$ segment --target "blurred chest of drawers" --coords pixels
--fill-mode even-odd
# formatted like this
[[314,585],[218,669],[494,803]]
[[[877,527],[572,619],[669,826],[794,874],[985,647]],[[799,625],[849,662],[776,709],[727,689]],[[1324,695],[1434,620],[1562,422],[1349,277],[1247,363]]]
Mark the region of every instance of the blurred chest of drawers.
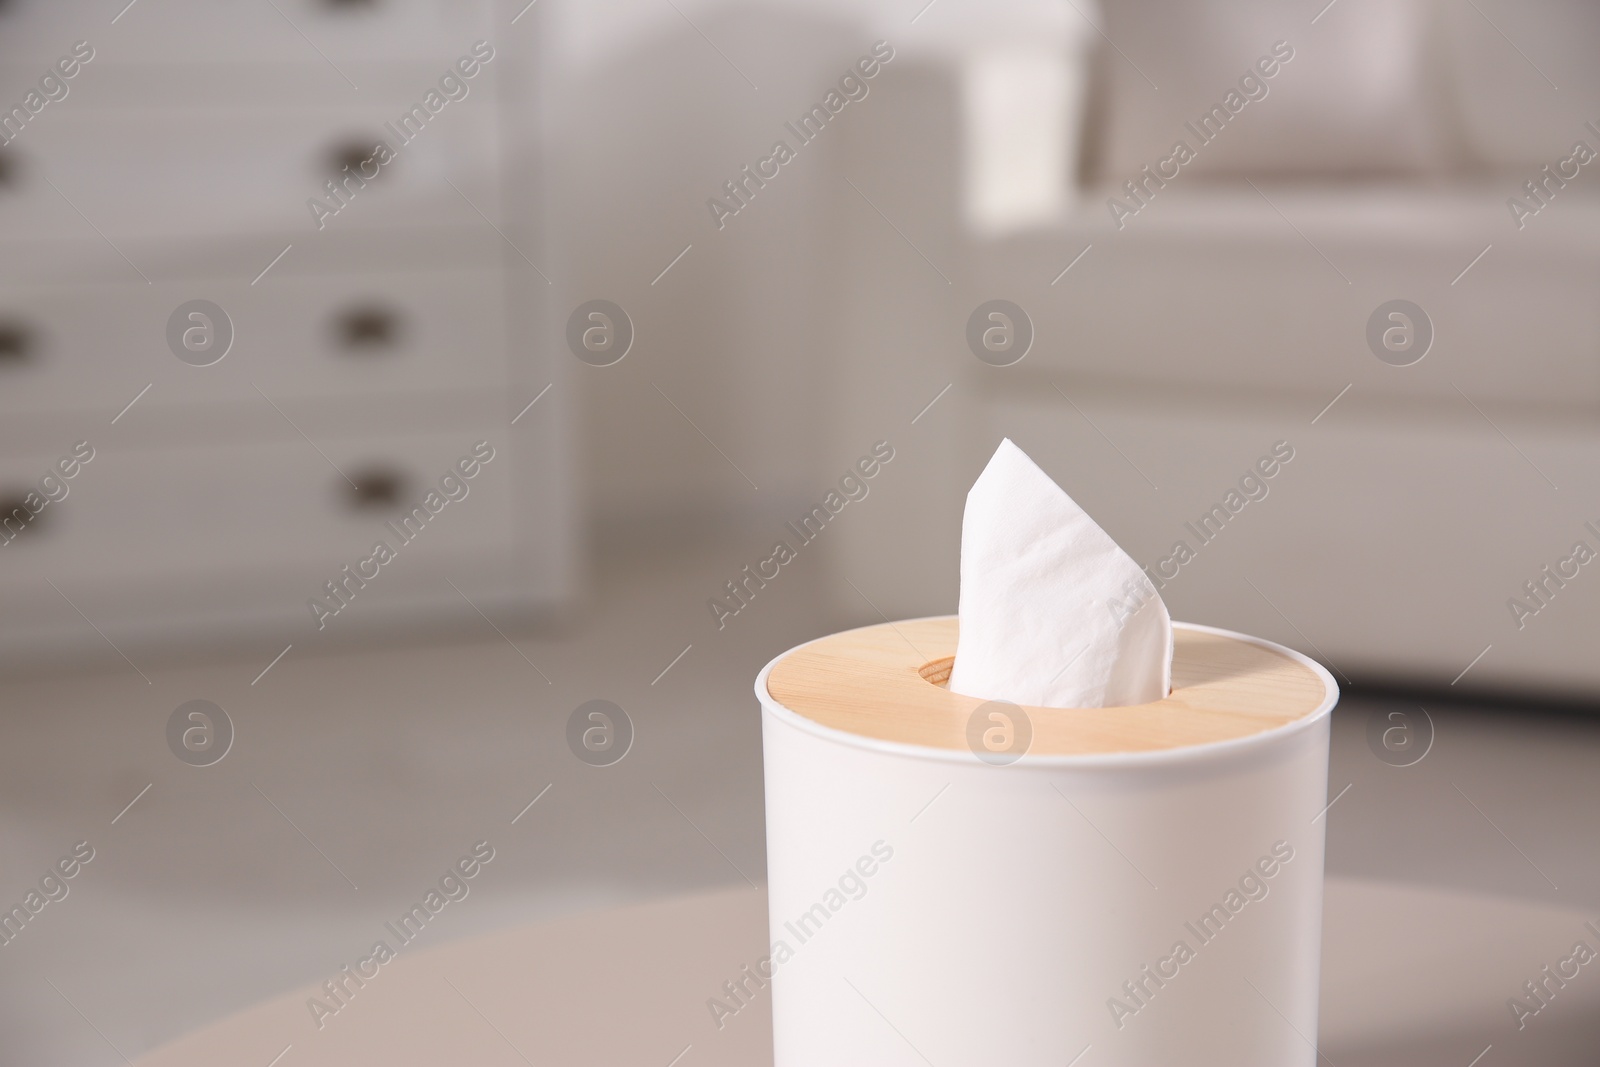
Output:
[[[0,661],[76,652],[111,641],[140,648],[208,639],[314,643],[342,633],[539,614],[571,596],[574,545],[558,363],[546,345],[537,163],[537,13],[489,0],[289,0],[237,6],[185,0],[86,6],[0,1],[0,568]],[[345,611],[319,617],[310,602],[339,606],[329,586],[386,540],[396,556],[358,585],[344,579]],[[56,464],[83,441],[94,454],[66,479]],[[427,530],[402,542],[395,523],[421,508]]]

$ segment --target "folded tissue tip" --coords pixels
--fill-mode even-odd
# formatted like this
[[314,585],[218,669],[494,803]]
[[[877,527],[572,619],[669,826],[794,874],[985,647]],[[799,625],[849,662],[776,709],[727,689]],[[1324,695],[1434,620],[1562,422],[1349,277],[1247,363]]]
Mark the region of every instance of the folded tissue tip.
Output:
[[1170,692],[1173,641],[1170,617],[1161,596],[1138,564],[1015,443],[1004,438],[968,494],[963,518],[960,565],[959,637],[947,688],[963,695],[1033,706],[1083,708],[1136,705],[1161,700]]

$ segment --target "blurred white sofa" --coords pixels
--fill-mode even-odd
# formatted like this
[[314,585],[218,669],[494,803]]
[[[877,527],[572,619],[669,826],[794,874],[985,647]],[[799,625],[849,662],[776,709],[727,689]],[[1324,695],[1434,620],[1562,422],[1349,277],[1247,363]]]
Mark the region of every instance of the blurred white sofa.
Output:
[[[1600,199],[1589,170],[1547,190],[1547,205],[1520,226],[1506,203],[1583,140],[1600,151],[1583,109],[1600,78],[1586,58],[1600,42],[1600,12],[1574,3],[1445,5],[1342,0],[1331,6],[1123,0],[1107,2],[1072,207],[997,235],[959,224],[964,193],[934,161],[971,148],[960,127],[960,67],[934,58],[898,72],[904,83],[854,138],[846,168],[868,195],[896,196],[896,224],[945,281],[863,214],[845,237],[852,278],[836,340],[849,382],[837,410],[847,438],[904,410],[902,464],[881,505],[840,526],[835,562],[890,617],[953,610],[961,496],[1000,436],[1018,439],[1140,562],[1152,565],[1278,441],[1291,442],[1296,459],[1162,590],[1175,616],[1283,639],[1351,675],[1433,685],[1587,695],[1600,688],[1600,566],[1554,584],[1545,575],[1581,541],[1600,551],[1600,328],[1591,294],[1600,275]],[[1296,54],[1198,157],[1119,227],[1107,203],[1218,101],[1281,40]],[[1033,348],[1013,367],[988,367],[965,348],[966,316],[992,297],[1015,301],[1033,320]],[[1381,362],[1367,343],[1368,318],[1393,298],[1420,304],[1433,324],[1432,350],[1410,367]],[[947,385],[953,387],[912,426],[908,420]],[[839,603],[859,609],[859,596],[842,585]]]

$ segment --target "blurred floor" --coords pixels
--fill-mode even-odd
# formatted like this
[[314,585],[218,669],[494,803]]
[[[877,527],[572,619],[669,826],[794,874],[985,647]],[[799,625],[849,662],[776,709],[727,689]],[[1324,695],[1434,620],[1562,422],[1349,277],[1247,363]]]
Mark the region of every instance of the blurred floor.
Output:
[[[771,655],[822,631],[817,559],[803,557],[721,633],[704,605],[770,537],[676,537],[658,530],[597,560],[596,595],[564,633],[504,638],[482,621],[445,641],[300,658],[297,648],[252,685],[276,651],[162,670],[141,663],[150,685],[118,658],[80,674],[12,680],[0,770],[1,901],[16,902],[77,841],[88,839],[97,855],[0,956],[0,1063],[35,1065],[119,1063],[166,1039],[289,986],[351,964],[473,844],[486,838],[497,851],[462,901],[449,906],[423,936],[429,943],[583,908],[763,877],[760,742],[752,684],[757,670]],[[188,767],[168,751],[163,730],[174,707],[199,697],[226,709],[238,732],[231,752],[211,768]],[[637,733],[623,761],[600,769],[578,761],[566,745],[566,719],[579,704],[599,697],[625,708]]]
[[[763,882],[760,738],[751,680],[772,654],[829,630],[876,620],[868,604],[852,619],[830,613],[825,560],[803,556],[719,633],[704,605],[768,539],[760,530],[647,536],[600,553],[596,597],[563,633],[497,635],[486,622],[437,642],[284,659],[251,684],[276,649],[209,663],[145,669],[149,685],[118,659],[78,674],[14,679],[0,767],[1,902],[17,902],[76,841],[89,840],[96,856],[0,955],[0,1065],[111,1065],[290,986],[330,975],[355,960],[476,841],[489,840],[496,856],[421,936],[428,944],[560,914],[743,880]],[[1416,703],[1350,697],[1335,716],[1329,815],[1329,873],[1474,890],[1600,912],[1600,854],[1582,847],[1600,807],[1600,718],[1428,704],[1437,738],[1422,762],[1404,769],[1380,763],[1366,742],[1369,718]],[[228,710],[238,732],[232,751],[211,768],[185,766],[166,749],[165,721],[180,702],[209,698]],[[577,760],[565,743],[567,715],[593,697],[621,704],[637,728],[632,751],[617,765],[596,769]],[[1535,973],[1545,946],[1530,946]],[[1506,976],[1509,996],[1525,976]]]

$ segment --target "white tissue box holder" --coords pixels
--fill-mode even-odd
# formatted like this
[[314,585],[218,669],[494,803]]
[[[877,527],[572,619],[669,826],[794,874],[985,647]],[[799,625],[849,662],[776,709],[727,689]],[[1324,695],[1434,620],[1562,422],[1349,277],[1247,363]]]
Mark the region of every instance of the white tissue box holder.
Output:
[[869,627],[819,639],[776,657],[756,679],[763,715],[771,954],[755,968],[771,985],[776,1067],[923,1065],[1009,1067],[1132,1067],[1204,1063],[1240,1067],[1314,1067],[1317,1024],[1329,722],[1339,692],[1327,670],[1290,649],[1223,630],[1176,623],[1172,691],[1166,700],[1122,709],[1026,709],[951,693],[943,687],[956,645],[956,618],[938,617]]

